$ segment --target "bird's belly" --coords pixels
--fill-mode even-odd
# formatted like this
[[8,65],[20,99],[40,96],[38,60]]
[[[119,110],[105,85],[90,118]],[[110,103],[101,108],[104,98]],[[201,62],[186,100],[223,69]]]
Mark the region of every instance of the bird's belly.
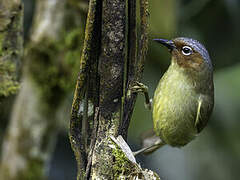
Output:
[[183,83],[179,84],[173,84],[162,84],[155,92],[153,108],[154,129],[157,135],[159,135],[163,141],[172,146],[182,146],[186,144],[192,140],[196,136],[197,132],[195,125],[196,112],[197,108],[197,100],[195,92],[186,84]]

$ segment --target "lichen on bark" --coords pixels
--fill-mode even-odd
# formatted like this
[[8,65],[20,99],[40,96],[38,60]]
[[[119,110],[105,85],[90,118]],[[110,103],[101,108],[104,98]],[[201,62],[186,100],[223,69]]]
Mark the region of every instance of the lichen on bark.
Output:
[[[131,153],[132,155],[132,152],[127,152],[127,150],[132,150],[128,147],[124,147],[124,146],[128,146],[125,141],[124,144],[121,139],[121,137],[119,142],[119,140],[118,137],[111,146],[113,154],[114,161],[113,168],[113,179],[116,180],[134,179],[153,180],[160,180],[159,176],[154,172],[150,170],[146,169],[144,169],[139,165],[141,164],[137,164],[135,159],[134,157],[128,158],[130,157],[127,157],[126,153]],[[119,146],[115,141],[118,141],[118,143],[121,143],[121,146],[125,148],[121,149]]]
[[14,94],[18,91],[19,87],[18,79],[17,74],[18,76],[18,70],[23,50],[23,7],[20,1],[12,1],[2,0],[0,3],[0,97],[6,97],[10,95]]

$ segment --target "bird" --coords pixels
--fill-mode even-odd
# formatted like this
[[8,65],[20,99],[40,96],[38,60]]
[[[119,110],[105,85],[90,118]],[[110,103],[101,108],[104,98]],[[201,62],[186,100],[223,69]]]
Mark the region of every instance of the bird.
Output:
[[[154,41],[168,48],[168,49],[171,54],[171,62],[169,67],[160,80],[155,91],[152,103],[148,98],[148,94],[145,98],[147,107],[152,110],[154,138],[159,137],[159,139],[155,143],[148,147],[146,147],[139,151],[135,152],[135,154],[146,151],[151,152],[166,144],[167,144],[173,147],[183,147],[194,139],[204,128],[207,124],[213,110],[214,104],[213,66],[208,52],[204,46],[198,41],[191,38],[183,37],[178,37],[171,40],[161,39],[154,39]],[[147,88],[143,83],[138,83],[133,88],[133,92],[144,92],[145,96],[147,93]]]

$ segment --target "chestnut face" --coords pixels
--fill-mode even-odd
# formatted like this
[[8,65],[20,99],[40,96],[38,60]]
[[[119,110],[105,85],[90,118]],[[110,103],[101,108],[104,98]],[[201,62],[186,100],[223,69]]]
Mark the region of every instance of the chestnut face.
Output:
[[200,72],[201,70],[206,69],[212,71],[212,66],[210,58],[208,53],[206,49],[201,43],[196,40],[189,38],[183,37],[179,37],[172,40],[160,39],[155,39],[153,40],[163,45],[168,48],[172,55],[173,60],[176,61],[179,66],[191,71],[191,70]]
[[173,40],[175,47],[171,52],[174,60],[176,60],[177,64],[181,67],[186,68],[190,70],[200,71],[204,66],[205,61],[201,54],[196,50],[192,46],[185,42],[180,40]]

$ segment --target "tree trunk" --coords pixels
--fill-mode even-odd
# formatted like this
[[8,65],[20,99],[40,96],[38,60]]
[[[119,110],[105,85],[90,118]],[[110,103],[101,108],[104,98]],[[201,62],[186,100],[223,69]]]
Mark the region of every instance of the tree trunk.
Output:
[[112,138],[121,135],[127,138],[127,132],[134,105],[137,95],[127,96],[128,89],[137,81],[141,80],[147,48],[148,7],[148,0],[140,0],[140,23],[139,42],[137,42],[136,17],[136,1],[112,0],[104,0],[100,1],[94,0],[90,0],[85,36],[84,47],[80,63],[80,70],[74,97],[70,126],[70,139],[78,164],[78,179],[116,179],[137,178],[160,179],[157,175],[151,171],[141,169],[139,165],[127,158],[123,149],[114,143]]
[[6,97],[12,94],[15,94],[18,89],[19,89],[19,85],[17,79],[17,70],[19,65],[23,50],[23,10],[22,5],[20,0],[1,0],[0,3],[0,102],[3,97]]

